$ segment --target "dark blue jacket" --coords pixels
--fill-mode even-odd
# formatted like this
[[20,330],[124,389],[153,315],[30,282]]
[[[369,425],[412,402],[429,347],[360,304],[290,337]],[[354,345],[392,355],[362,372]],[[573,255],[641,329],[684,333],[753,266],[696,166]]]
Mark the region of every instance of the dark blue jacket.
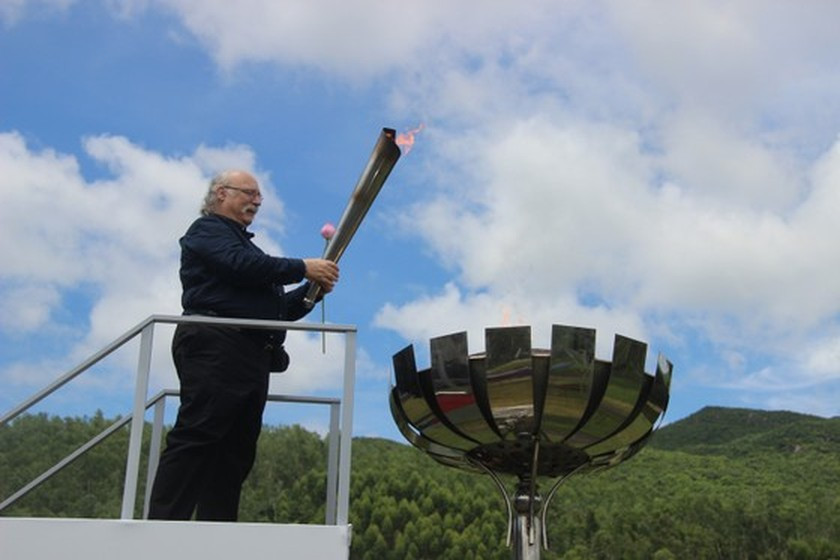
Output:
[[253,235],[237,222],[217,214],[210,214],[196,219],[179,242],[182,248],[180,276],[183,289],[182,303],[185,313],[196,313],[229,317],[295,321],[310,312],[302,302],[310,283],[305,283],[288,293],[284,293],[284,285],[302,282],[306,268],[302,259],[273,257],[266,254],[251,241]]

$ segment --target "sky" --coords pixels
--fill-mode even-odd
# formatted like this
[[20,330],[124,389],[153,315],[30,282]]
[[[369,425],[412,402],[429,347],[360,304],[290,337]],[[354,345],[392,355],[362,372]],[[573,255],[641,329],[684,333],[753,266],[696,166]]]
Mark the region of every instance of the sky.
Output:
[[[354,435],[400,439],[387,407],[392,355],[413,343],[420,367],[429,367],[428,339],[466,330],[470,352],[482,352],[485,327],[531,325],[533,347],[548,347],[551,324],[596,328],[598,358],[610,360],[615,333],[648,343],[648,373],[661,352],[675,365],[667,423],[709,406],[788,410],[828,417],[840,414],[840,39],[840,4],[832,1],[690,0],[679,2],[584,0],[517,2],[482,0],[408,2],[305,0],[0,0],[0,411],[5,412],[152,314],[180,314],[179,238],[194,219],[211,175],[224,168],[249,168],[259,179],[266,198],[253,227],[257,244],[271,254],[298,258],[322,255],[321,225],[338,221],[383,126],[405,132],[422,126],[412,149],[403,154],[340,262],[342,279],[325,303],[326,321],[359,329]],[[131,343],[33,409],[59,415],[125,414],[130,410],[138,346]],[[271,379],[275,394],[341,396],[344,339],[298,332],[289,334],[290,370]],[[178,384],[169,356],[171,327],[156,328],[150,394]],[[269,405],[267,422],[293,422],[324,432],[328,411],[305,405]],[[320,307],[305,320],[320,322]]]

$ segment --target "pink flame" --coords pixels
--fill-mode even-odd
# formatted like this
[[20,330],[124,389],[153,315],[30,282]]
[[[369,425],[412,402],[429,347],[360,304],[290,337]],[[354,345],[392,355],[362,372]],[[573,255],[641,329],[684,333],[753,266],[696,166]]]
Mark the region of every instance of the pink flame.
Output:
[[415,141],[415,135],[422,131],[425,127],[424,123],[420,123],[419,126],[406,132],[398,134],[395,143],[402,148],[402,151],[404,155],[409,153],[413,146]]

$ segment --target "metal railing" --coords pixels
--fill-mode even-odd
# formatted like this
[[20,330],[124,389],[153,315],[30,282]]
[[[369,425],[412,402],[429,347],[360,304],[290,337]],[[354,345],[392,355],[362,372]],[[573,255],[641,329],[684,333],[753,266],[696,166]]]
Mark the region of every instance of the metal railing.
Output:
[[165,389],[147,401],[155,324],[204,324],[270,330],[291,330],[341,333],[345,336],[343,390],[342,399],[321,397],[280,395],[269,395],[269,401],[330,405],[330,431],[328,441],[328,455],[326,525],[344,525],[348,524],[351,445],[356,349],[356,330],[355,326],[195,316],[152,315],[125,333],[83,362],[19,405],[0,417],[0,426],[9,422],[66,384],[139,335],[140,346],[132,412],[117,421],[6,499],[0,505],[1,512],[130,422],[129,442],[120,519],[133,519],[135,506],[146,410],[155,406],[150,446],[143,513],[143,517],[147,517],[149,495],[160,452],[166,396],[177,396],[177,391]]

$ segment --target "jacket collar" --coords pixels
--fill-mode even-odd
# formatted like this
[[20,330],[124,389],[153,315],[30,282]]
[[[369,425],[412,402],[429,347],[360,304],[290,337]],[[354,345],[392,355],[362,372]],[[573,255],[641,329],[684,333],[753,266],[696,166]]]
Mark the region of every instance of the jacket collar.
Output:
[[234,220],[222,215],[214,213],[211,213],[210,216],[213,216],[221,220],[226,223],[230,226],[236,229],[241,233],[247,238],[249,239],[253,238],[255,234],[247,230],[245,226]]

